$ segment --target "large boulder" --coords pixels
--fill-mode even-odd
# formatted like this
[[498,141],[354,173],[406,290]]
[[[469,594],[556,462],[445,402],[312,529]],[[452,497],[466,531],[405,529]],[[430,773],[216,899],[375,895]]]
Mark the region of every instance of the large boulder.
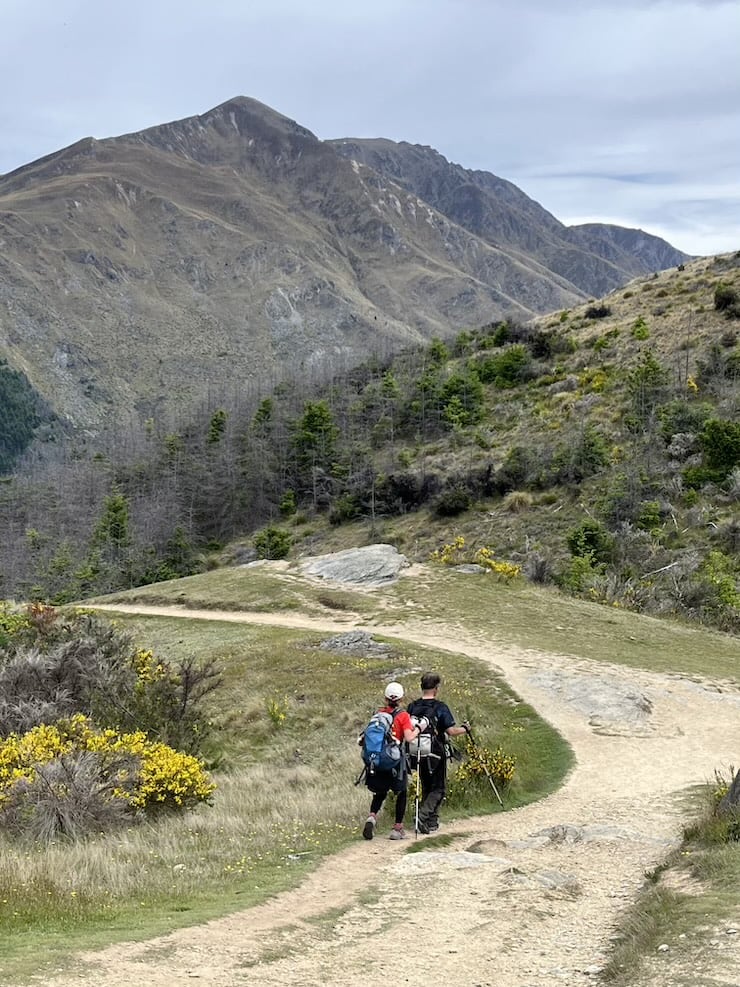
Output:
[[393,546],[385,544],[378,544],[360,548],[356,548],[307,559],[301,565],[302,573],[337,582],[368,586],[380,586],[388,584],[397,579],[401,569],[409,564],[405,556],[401,555]]

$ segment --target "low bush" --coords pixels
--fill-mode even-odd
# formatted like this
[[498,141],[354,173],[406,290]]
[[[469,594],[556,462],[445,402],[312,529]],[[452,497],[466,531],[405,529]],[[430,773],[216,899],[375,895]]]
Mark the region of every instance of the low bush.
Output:
[[258,532],[252,540],[259,559],[277,560],[286,558],[289,553],[293,538],[289,532],[274,525],[270,525]]
[[730,285],[720,281],[715,287],[714,296],[714,307],[716,311],[720,311],[731,317],[740,317],[740,301],[738,297],[738,292]]
[[199,802],[208,802],[215,787],[209,780],[201,760],[150,739],[141,731],[126,734],[96,728],[88,718],[79,714],[52,725],[41,725],[21,735],[12,734],[0,742],[0,820],[11,831],[36,839],[75,838],[158,811],[191,807]]
[[463,759],[450,779],[448,798],[451,804],[459,804],[465,801],[474,801],[492,793],[491,782],[501,795],[514,777],[516,761],[515,757],[507,753],[500,747],[493,749],[481,745],[467,737]]
[[437,499],[434,505],[434,512],[439,517],[452,517],[457,516],[470,508],[472,504],[472,496],[468,490],[461,486],[457,486],[444,491]]
[[602,303],[591,305],[585,310],[584,317],[587,319],[599,319],[607,317],[612,314],[611,308],[605,304]]

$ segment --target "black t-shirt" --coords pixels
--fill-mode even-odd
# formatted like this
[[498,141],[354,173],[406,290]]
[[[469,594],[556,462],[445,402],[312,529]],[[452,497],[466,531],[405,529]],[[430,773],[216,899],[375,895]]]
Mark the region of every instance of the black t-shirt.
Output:
[[427,699],[421,698],[411,702],[407,708],[410,715],[417,717],[427,716],[432,722],[436,722],[436,737],[438,744],[443,745],[446,737],[446,732],[448,728],[455,725],[455,720],[449,708],[444,702],[434,699]]

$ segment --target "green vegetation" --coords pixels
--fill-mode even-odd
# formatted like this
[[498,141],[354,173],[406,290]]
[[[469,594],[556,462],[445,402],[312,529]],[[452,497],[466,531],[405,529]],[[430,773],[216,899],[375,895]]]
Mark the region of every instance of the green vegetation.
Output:
[[[740,357],[737,334],[726,321],[726,300],[740,289],[740,268],[734,258],[717,258],[636,283],[633,290],[524,326],[511,319],[462,332],[394,356],[380,356],[324,382],[281,381],[269,394],[243,395],[232,405],[220,399],[198,419],[165,431],[152,418],[132,453],[83,447],[55,472],[20,475],[0,488],[0,543],[4,544],[3,594],[59,603],[187,575],[240,560],[287,557],[386,539],[418,562],[450,538],[450,518],[472,548],[486,548],[520,568],[525,577],[583,598],[648,614],[697,621],[731,633],[740,629],[740,615],[725,587],[712,577],[717,552],[729,559],[723,579],[740,579],[735,523],[740,495],[737,416]],[[616,548],[605,556],[574,554],[568,536],[587,519],[600,526]],[[648,306],[660,297],[660,310]]]
[[50,421],[50,415],[24,374],[9,367],[6,360],[0,358],[0,475],[11,471],[19,458],[30,445],[43,421]]
[[[103,602],[115,604],[181,605],[191,609],[270,612],[299,611],[311,617],[333,619],[337,609],[364,626],[388,627],[403,621],[433,619],[475,628],[485,619],[492,640],[543,651],[671,673],[736,679],[740,649],[737,637],[676,621],[665,621],[554,592],[551,588],[532,585],[523,578],[499,579],[495,573],[472,576],[456,571],[444,564],[429,566],[422,580],[404,579],[385,589],[381,597],[347,587],[327,593],[326,587],[302,580],[294,570],[279,572],[262,569],[228,569],[115,594]],[[474,558],[476,547],[465,543],[460,554],[453,539],[450,558],[455,562]]]

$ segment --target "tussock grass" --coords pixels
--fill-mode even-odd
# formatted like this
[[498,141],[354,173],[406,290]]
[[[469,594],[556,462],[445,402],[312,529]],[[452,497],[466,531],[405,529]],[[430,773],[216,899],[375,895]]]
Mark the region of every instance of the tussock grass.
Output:
[[[194,654],[219,661],[226,681],[212,710],[218,746],[211,751],[218,787],[213,804],[75,844],[24,845],[0,836],[0,923],[5,953],[0,975],[18,978],[39,968],[39,956],[58,965],[68,950],[116,939],[152,935],[244,907],[295,883],[309,868],[357,837],[371,798],[365,788],[352,785],[362,766],[355,738],[380,699],[385,682],[398,677],[406,686],[408,696],[418,695],[419,673],[430,666],[440,671],[446,684],[445,697],[459,717],[468,716],[479,726],[480,741],[498,742],[517,757],[517,775],[509,793],[509,805],[532,801],[558,785],[571,764],[571,752],[560,737],[525,704],[517,703],[506,684],[487,668],[466,658],[393,641],[388,656],[356,657],[338,654],[318,647],[328,636],[221,622],[120,617],[138,640],[165,656]],[[446,809],[446,817],[499,810],[493,798]],[[270,714],[276,708],[284,712],[284,719]],[[381,816],[381,829],[391,822]]]

